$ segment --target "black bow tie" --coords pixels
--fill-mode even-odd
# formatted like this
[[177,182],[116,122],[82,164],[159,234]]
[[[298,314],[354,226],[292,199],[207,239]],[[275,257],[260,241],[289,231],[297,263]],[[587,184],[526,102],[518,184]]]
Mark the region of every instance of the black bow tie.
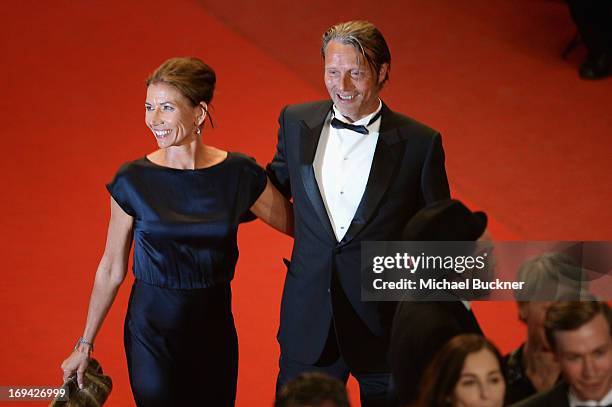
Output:
[[382,109],[366,124],[368,125],[356,125],[344,122],[334,117],[331,122],[331,126],[336,129],[346,129],[354,131],[361,134],[365,135],[369,134],[367,127],[373,123],[381,117]]

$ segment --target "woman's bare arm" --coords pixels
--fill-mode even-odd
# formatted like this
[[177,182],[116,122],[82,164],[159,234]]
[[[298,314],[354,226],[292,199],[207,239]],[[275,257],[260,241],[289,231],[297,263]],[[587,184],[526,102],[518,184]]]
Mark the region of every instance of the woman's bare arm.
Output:
[[294,225],[293,208],[292,203],[281,194],[268,179],[265,189],[255,203],[250,209],[253,213],[263,221],[275,229],[290,236],[293,236],[294,230]]
[[[124,212],[111,196],[111,216],[109,224],[105,249],[97,270],[88,310],[86,325],[82,337],[87,342],[92,344],[116,296],[118,289],[125,278],[133,233],[133,218]],[[61,365],[65,380],[76,371],[78,384],[82,389],[83,383],[83,374],[87,366],[89,355],[92,349],[89,345],[81,343]]]

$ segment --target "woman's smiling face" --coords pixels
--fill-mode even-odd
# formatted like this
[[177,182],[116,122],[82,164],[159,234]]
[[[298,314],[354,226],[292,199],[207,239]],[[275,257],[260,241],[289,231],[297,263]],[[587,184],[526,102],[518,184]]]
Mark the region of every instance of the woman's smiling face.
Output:
[[197,136],[196,132],[202,119],[203,110],[201,105],[193,106],[187,98],[175,87],[165,83],[162,82],[149,85],[147,89],[147,93],[145,105],[145,123],[150,128],[154,135],[160,148],[164,148],[186,144],[192,142]]

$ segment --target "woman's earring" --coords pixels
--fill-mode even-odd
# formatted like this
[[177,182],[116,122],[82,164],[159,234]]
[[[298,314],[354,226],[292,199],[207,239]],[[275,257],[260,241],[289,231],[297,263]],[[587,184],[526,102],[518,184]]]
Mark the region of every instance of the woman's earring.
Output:
[[196,126],[196,133],[198,136],[201,135],[201,130],[199,126]]

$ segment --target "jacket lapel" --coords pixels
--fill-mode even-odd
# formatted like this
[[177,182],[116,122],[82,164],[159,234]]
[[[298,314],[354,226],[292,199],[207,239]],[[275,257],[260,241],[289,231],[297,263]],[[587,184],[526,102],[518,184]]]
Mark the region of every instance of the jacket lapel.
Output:
[[369,221],[381,200],[391,183],[396,166],[400,156],[400,151],[391,147],[399,138],[397,127],[394,123],[393,118],[393,113],[383,102],[380,131],[370,172],[364,193],[348,230],[341,242],[342,244],[346,244],[354,238]]
[[483,333],[477,320],[472,310],[470,309],[468,310],[464,304],[460,301],[446,301],[442,303],[449,308],[449,313],[455,316],[458,321],[465,331],[471,333],[477,333],[482,335]]
[[554,407],[569,407],[569,401],[568,397],[569,387],[565,382],[561,382],[554,387],[550,391],[547,405]]
[[313,113],[311,117],[300,122],[300,173],[303,185],[307,196],[329,238],[336,242],[335,236],[316,180],[313,167],[313,163],[325,119],[331,108],[332,103],[329,101],[321,104]]

